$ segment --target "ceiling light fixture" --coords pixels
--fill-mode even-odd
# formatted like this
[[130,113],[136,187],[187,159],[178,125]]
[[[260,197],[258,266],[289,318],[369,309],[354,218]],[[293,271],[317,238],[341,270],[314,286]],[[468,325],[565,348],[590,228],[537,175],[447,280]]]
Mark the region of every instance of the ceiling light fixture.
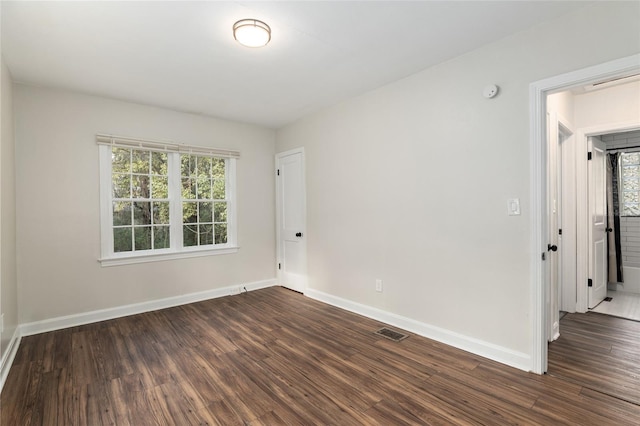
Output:
[[271,39],[271,28],[265,23],[255,19],[244,19],[236,22],[233,26],[233,30],[234,38],[241,44],[248,47],[261,47],[266,45]]

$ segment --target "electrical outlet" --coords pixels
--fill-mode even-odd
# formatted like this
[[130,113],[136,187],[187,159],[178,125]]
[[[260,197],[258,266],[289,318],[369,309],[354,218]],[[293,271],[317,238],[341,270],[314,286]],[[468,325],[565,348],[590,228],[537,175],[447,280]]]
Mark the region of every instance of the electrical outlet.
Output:
[[383,290],[382,284],[382,280],[380,279],[376,279],[375,283],[376,287],[375,287],[377,292],[382,292]]

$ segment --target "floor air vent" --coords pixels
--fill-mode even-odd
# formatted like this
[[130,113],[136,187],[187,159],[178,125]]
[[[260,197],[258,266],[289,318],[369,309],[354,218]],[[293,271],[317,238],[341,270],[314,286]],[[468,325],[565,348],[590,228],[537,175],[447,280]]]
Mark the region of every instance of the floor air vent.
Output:
[[382,329],[376,331],[375,333],[394,341],[398,342],[408,337],[408,335],[392,330],[388,328],[380,328]]
[[612,302],[612,297],[605,297],[604,301],[610,302],[611,300]]

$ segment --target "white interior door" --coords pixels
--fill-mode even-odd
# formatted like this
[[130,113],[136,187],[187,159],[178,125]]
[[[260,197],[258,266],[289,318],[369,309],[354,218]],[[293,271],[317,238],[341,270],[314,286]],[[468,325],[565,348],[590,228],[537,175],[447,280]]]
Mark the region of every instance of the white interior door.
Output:
[[588,137],[588,149],[591,154],[591,159],[588,163],[589,207],[589,269],[588,308],[592,309],[606,297],[607,289],[607,235],[606,228],[607,224],[606,207],[606,146],[598,137]]
[[278,276],[279,285],[304,293],[306,286],[306,206],[305,187],[304,150],[301,148],[277,154],[276,159],[277,178],[276,191],[277,228]]

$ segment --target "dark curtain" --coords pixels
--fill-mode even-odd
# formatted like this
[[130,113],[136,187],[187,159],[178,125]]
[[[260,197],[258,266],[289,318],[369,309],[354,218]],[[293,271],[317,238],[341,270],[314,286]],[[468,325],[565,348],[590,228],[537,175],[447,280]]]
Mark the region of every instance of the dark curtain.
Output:
[[619,189],[619,157],[618,153],[610,153],[607,157],[607,195],[608,201],[607,205],[608,217],[608,228],[612,230],[608,234],[608,238],[609,254],[608,258],[609,264],[609,282],[623,282],[622,254],[621,255],[620,218]]

